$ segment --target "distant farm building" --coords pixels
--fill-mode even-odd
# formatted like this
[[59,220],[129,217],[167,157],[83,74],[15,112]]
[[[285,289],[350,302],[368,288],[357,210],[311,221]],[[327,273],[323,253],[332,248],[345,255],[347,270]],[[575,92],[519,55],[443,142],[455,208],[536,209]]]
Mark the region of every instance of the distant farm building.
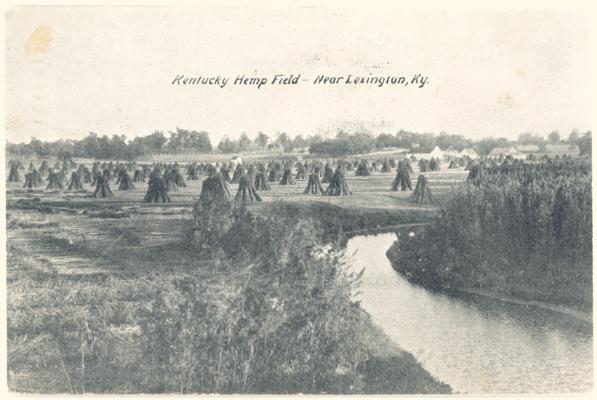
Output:
[[533,144],[527,144],[523,145],[516,145],[516,150],[522,153],[529,154],[527,153],[532,153],[537,154],[540,150],[540,149],[539,145]]
[[551,158],[567,156],[574,157],[580,157],[580,151],[577,145],[563,144],[556,144],[536,145],[530,144],[528,145],[516,145],[516,150],[526,155],[532,155],[536,157],[540,157],[547,156]]
[[309,154],[309,147],[303,147],[301,148],[297,148],[293,149],[293,152],[299,154]]
[[459,157],[460,155],[459,151],[453,146],[451,144],[444,152],[444,158],[449,159],[451,159]]
[[273,143],[268,145],[268,150],[275,152],[283,153],[285,150],[283,146],[279,143]]
[[561,144],[555,145],[545,145],[545,151],[542,153],[550,157],[557,157],[555,156],[563,157],[561,156],[580,157],[580,150],[577,145]]
[[526,155],[518,150],[513,146],[511,147],[499,147],[492,149],[488,156],[493,158],[506,157],[510,157],[516,159],[525,159]]

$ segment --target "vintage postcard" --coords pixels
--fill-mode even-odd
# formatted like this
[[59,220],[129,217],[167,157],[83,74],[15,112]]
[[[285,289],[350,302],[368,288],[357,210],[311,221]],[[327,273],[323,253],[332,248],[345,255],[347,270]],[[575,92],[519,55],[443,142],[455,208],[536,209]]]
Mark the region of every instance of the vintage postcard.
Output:
[[4,198],[3,239],[2,391],[11,396],[82,395],[473,395],[549,395],[590,397],[594,396],[593,299],[592,129],[595,118],[595,13],[583,2],[488,4],[379,2],[351,3],[241,3],[181,5],[15,5],[4,9],[4,109],[2,194]]

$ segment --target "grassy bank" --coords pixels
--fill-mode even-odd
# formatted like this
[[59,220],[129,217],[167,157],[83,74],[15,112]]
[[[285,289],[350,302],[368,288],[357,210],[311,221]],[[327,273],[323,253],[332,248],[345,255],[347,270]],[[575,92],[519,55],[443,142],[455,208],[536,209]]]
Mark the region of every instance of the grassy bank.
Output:
[[[79,204],[61,204],[54,209],[42,200],[20,208],[15,202],[8,210],[8,362],[10,390],[24,392],[59,393],[367,393],[448,393],[450,388],[432,378],[411,356],[390,343],[351,299],[351,293],[358,287],[358,278],[346,273],[338,259],[339,251],[323,247],[327,230],[325,216],[332,216],[329,204],[301,210],[281,204],[259,205],[246,212],[227,215],[213,236],[218,239],[207,248],[198,243],[197,229],[190,209],[115,207],[111,212],[127,211],[126,217],[96,218]],[[355,219],[373,224],[384,222],[384,214],[366,213]]]
[[[548,304],[570,307],[583,313],[592,313],[592,279],[590,262],[573,264],[539,261],[523,265],[509,262],[501,258],[492,261],[476,260],[470,265],[471,260],[462,261],[463,264],[453,264],[448,257],[438,262],[441,267],[428,268],[421,251],[405,254],[405,246],[425,248],[429,245],[423,242],[430,239],[424,232],[416,239],[406,238],[400,243],[396,242],[388,251],[387,255],[395,269],[402,274],[410,281],[430,289],[448,292],[475,289],[492,297],[512,298],[513,300],[534,301],[544,302]],[[466,266],[467,270],[477,270],[474,272],[462,272]],[[407,241],[412,243],[408,245],[403,245]]]
[[592,312],[592,232],[591,167],[586,161],[556,161],[551,163],[530,165],[523,164],[486,171],[482,177],[459,188],[444,202],[442,211],[433,219],[433,223],[417,236],[404,238],[392,246],[387,253],[394,267],[410,280],[431,289],[444,290],[479,289],[495,295],[567,306],[585,312]]
[[262,208],[261,212],[265,215],[270,215],[275,212],[280,214],[296,216],[302,219],[312,219],[318,221],[327,236],[334,237],[340,229],[346,234],[350,234],[351,232],[396,225],[429,222],[438,210],[431,208],[419,208],[415,207],[395,209],[345,207],[325,202],[314,201],[307,203],[295,203],[281,202],[275,207]]
[[[432,217],[440,210],[433,206],[419,206],[408,202],[406,198],[408,192],[389,193],[381,189],[380,182],[374,182],[363,187],[363,192],[354,196],[340,197],[313,197],[295,194],[299,187],[275,186],[282,192],[276,193],[261,192],[265,201],[248,204],[247,208],[258,215],[273,216],[275,212],[282,216],[294,216],[303,219],[314,219],[320,222],[325,234],[330,237],[336,235],[341,228],[346,233],[402,224],[429,222]],[[199,192],[193,190],[190,186],[171,194],[172,202],[164,204],[143,203],[134,197],[142,197],[142,190],[120,193],[118,197],[97,200],[85,192],[75,193],[17,190],[13,190],[7,201],[8,208],[43,213],[62,213],[87,216],[123,218],[144,209],[159,208],[165,213],[164,209],[177,209],[190,211]],[[378,178],[390,178],[379,174]]]

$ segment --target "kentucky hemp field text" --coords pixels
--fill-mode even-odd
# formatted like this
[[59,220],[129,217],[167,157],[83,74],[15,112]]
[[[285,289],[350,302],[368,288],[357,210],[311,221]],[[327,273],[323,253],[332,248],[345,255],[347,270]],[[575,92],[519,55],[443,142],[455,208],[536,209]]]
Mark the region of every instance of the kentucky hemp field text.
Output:
[[372,75],[364,76],[350,74],[342,75],[329,75],[321,74],[312,79],[305,78],[300,74],[277,74],[270,77],[262,76],[263,77],[248,76],[244,74],[240,74],[233,78],[223,76],[219,75],[215,76],[190,76],[182,74],[177,74],[171,82],[172,85],[193,86],[213,86],[223,88],[227,87],[229,83],[233,86],[247,86],[259,89],[263,86],[270,85],[293,86],[301,84],[308,84],[324,86],[343,85],[368,86],[380,87],[387,86],[410,86],[418,88],[422,88],[429,84],[429,77],[422,74],[414,74],[409,76],[403,75],[396,75],[376,76]]

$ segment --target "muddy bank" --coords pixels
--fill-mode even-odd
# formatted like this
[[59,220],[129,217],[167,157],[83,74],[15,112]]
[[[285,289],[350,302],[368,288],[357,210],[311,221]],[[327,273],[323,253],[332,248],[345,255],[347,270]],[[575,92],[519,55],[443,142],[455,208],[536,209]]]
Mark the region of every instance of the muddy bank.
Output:
[[438,380],[422,367],[412,354],[405,351],[389,339],[371,320],[369,315],[363,310],[364,315],[361,330],[363,336],[362,338],[368,345],[373,356],[361,366],[363,387],[355,394],[452,394],[452,387]]
[[466,288],[459,291],[471,295],[479,296],[501,301],[501,302],[527,306],[530,306],[548,310],[570,316],[585,322],[592,323],[593,320],[591,312],[581,311],[573,308],[560,305],[552,304],[545,302],[533,300],[525,300],[521,298],[510,297],[503,294],[493,292],[489,290],[485,290],[476,288]]

